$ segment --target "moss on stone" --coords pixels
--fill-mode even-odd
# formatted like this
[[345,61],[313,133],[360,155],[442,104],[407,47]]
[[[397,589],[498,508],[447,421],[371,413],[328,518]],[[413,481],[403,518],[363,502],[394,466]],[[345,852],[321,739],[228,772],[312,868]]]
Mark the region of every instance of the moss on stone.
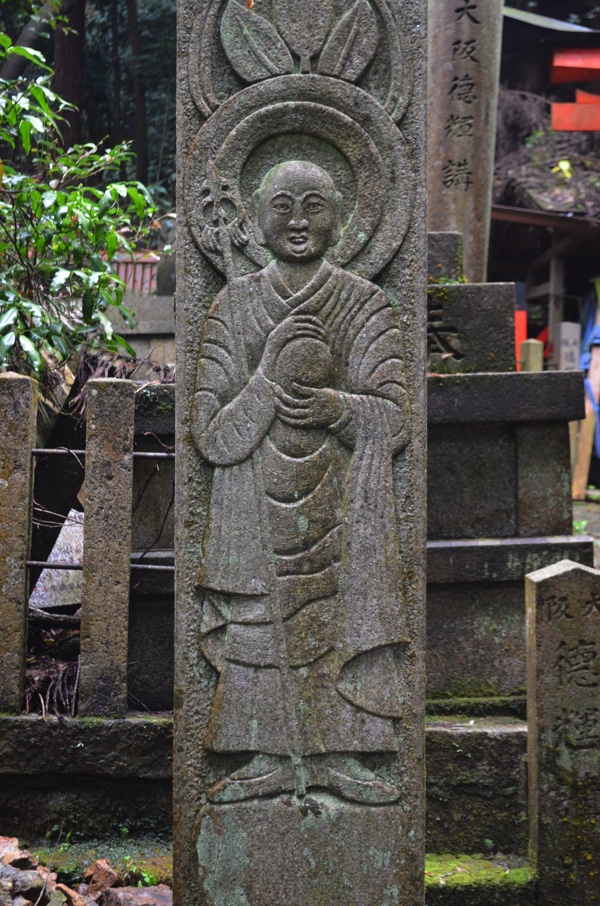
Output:
[[481,855],[457,855],[449,854],[433,855],[427,854],[426,859],[426,867],[425,882],[426,888],[436,886],[459,887],[522,886],[529,885],[534,879],[533,867],[521,857],[499,855],[492,857]]
[[86,869],[99,859],[106,859],[128,884],[136,885],[140,882],[145,886],[155,883],[164,883],[172,886],[172,850],[170,844],[153,838],[128,840],[127,828],[122,828],[122,837],[106,841],[87,841],[83,843],[72,842],[64,842],[55,847],[44,847],[30,851],[34,857],[57,873],[59,881],[73,887],[82,882]]

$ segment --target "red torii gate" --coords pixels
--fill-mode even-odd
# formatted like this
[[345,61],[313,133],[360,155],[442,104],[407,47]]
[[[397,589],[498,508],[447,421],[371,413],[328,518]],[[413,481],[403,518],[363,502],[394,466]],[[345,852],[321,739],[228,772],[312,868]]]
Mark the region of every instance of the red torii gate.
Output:
[[[600,131],[600,96],[577,89],[575,103],[554,103],[551,108],[551,127],[557,131]],[[577,49],[558,49],[554,51],[551,81],[554,84],[578,81],[587,81],[600,78],[600,48],[579,48]]]

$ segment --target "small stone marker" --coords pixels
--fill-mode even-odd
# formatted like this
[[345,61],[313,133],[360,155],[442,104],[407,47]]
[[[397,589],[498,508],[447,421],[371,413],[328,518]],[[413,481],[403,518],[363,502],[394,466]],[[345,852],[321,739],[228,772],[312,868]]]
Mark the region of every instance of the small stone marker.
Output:
[[428,127],[428,179],[429,229],[433,231],[457,231],[463,234],[464,252],[464,272],[469,282],[480,283],[486,281],[498,88],[502,27],[503,0],[429,0],[428,26],[429,30]]
[[128,634],[131,547],[132,468],[133,456],[135,386],[130,380],[101,379],[88,382],[86,453],[86,490],[81,623],[81,658],[78,714],[84,716],[123,716],[127,709]]
[[540,902],[547,906],[576,906],[600,903],[600,572],[567,560],[529,574],[526,578],[528,700],[528,757],[530,834],[532,857],[537,867]]
[[544,345],[541,341],[534,339],[528,339],[521,343],[520,350],[521,372],[539,372],[543,371],[543,363]]
[[581,324],[576,322],[561,322],[555,326],[553,341],[553,359],[556,369],[560,371],[575,371],[580,370],[581,336]]
[[175,899],[179,906],[309,906],[416,906],[423,902],[424,814],[423,798],[424,382],[426,257],[424,212],[424,0],[179,1],[181,227],[178,235],[176,588]]
[[2,634],[0,640],[0,710],[20,711],[24,683],[27,633],[27,570],[25,562],[28,555],[31,532],[32,450],[35,445],[36,419],[36,385],[32,379],[11,373],[0,374],[0,514],[1,518],[0,537],[0,612],[2,620]]

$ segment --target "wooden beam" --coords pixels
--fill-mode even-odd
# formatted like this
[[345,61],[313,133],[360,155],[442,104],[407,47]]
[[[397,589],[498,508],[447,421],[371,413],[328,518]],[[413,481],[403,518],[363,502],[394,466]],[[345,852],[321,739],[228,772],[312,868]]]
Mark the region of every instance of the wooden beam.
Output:
[[534,299],[549,295],[551,291],[551,285],[549,280],[543,283],[535,286],[527,291],[527,299]]

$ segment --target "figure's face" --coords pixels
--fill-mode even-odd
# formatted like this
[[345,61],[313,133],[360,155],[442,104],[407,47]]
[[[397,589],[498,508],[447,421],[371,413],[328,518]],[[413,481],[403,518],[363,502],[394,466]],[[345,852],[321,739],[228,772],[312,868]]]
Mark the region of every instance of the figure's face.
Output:
[[337,233],[337,206],[335,190],[326,173],[315,166],[300,161],[282,166],[270,174],[261,188],[259,196],[259,222],[264,236],[265,244],[273,253],[277,259],[288,262],[310,262],[322,257],[335,240]]

